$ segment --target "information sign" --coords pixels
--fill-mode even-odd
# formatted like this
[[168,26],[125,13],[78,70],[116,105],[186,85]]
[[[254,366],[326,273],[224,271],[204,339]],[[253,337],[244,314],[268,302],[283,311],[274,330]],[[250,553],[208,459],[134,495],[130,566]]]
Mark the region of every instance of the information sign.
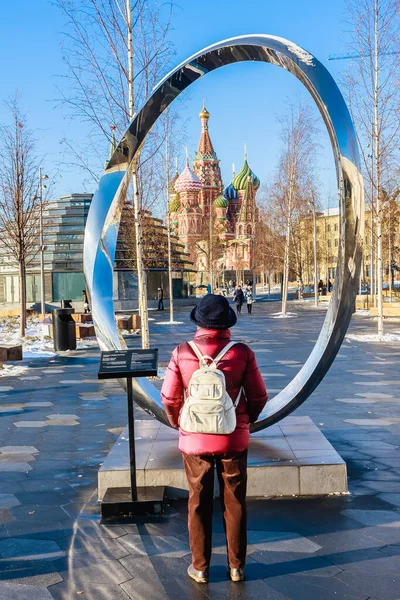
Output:
[[103,351],[101,354],[101,359],[98,377],[100,379],[135,377],[142,377],[157,376],[158,349],[125,349],[127,350]]

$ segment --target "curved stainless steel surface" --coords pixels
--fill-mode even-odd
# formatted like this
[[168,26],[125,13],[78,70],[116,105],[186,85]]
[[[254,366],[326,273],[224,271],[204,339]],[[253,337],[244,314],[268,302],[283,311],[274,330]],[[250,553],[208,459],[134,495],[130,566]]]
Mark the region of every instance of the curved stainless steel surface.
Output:
[[[259,34],[232,38],[213,45],[190,57],[167,75],[159,84],[143,107],[134,117],[107,166],[91,204],[86,227],[84,246],[84,267],[87,287],[91,300],[93,318],[100,347],[105,350],[126,347],[118,333],[114,318],[113,295],[113,268],[121,210],[122,187],[127,185],[130,171],[129,166],[138,157],[142,143],[157,119],[172,101],[194,82],[209,72],[229,64],[245,61],[257,61],[269,63],[283,68],[298,78],[310,93],[318,107],[327,128],[332,145],[337,174],[340,214],[340,241],[334,291],[322,329],[314,348],[304,366],[289,384],[267,404],[257,423],[252,425],[251,431],[260,430],[282,419],[308,398],[326,374],[339,349],[351,318],[358,287],[361,262],[364,220],[364,207],[363,188],[357,143],[353,125],[345,102],[335,82],[325,67],[311,54],[286,39]],[[148,380],[140,378],[134,381],[135,399],[139,405],[162,422],[168,424],[160,399],[160,393]]]

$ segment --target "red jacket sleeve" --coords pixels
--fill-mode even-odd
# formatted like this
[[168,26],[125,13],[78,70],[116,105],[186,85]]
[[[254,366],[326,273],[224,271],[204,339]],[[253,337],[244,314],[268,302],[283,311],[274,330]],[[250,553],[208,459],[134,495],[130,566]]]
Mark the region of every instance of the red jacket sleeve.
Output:
[[178,428],[180,411],[184,400],[184,389],[177,359],[178,351],[177,347],[173,352],[161,390],[161,399],[170,423],[174,428]]
[[268,398],[268,396],[263,378],[258,367],[254,352],[248,348],[248,360],[244,378],[243,385],[246,397],[250,423],[254,423],[264,408]]

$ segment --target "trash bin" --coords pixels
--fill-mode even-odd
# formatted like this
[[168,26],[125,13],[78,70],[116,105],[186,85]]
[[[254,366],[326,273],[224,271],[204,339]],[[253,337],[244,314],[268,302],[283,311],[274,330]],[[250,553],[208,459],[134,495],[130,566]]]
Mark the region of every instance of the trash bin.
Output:
[[52,310],[54,349],[57,351],[76,350],[76,325],[71,315],[75,312],[75,308],[58,308]]

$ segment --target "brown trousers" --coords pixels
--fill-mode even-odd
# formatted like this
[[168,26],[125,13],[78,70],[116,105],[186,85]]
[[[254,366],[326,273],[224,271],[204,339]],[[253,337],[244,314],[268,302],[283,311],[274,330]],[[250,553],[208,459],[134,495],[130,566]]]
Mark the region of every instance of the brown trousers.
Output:
[[247,453],[246,449],[242,453],[219,455],[194,455],[182,454],[189,487],[188,518],[188,524],[192,562],[195,569],[202,571],[208,570],[210,564],[212,548],[212,522],[214,478],[214,464],[216,464],[220,490],[220,496],[227,547],[228,563],[231,568],[243,568],[245,564],[247,542],[246,519]]

